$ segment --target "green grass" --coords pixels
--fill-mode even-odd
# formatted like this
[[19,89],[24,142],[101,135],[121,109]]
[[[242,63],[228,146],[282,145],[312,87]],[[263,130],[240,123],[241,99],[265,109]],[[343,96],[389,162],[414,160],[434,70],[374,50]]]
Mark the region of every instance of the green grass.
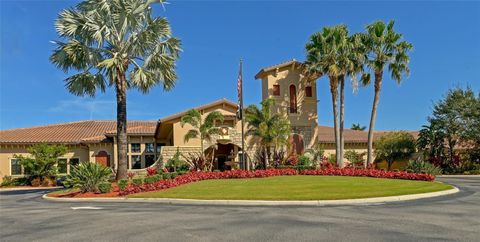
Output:
[[244,179],[207,180],[159,191],[134,194],[127,196],[133,198],[173,198],[213,200],[217,199],[234,200],[327,200],[361,198],[378,197],[432,192],[451,189],[451,185],[435,182],[416,181],[393,179],[385,179],[361,177],[327,176],[280,176],[266,178]]

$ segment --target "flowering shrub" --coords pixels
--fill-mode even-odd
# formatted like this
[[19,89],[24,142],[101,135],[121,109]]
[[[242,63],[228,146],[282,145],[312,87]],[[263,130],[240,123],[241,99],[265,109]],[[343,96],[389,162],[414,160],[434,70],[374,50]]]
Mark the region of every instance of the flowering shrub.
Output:
[[145,170],[147,171],[147,176],[152,176],[156,174],[157,174],[157,169],[154,167],[149,167]]
[[248,171],[242,170],[235,170],[220,172],[190,172],[186,174],[178,176],[172,179],[164,180],[159,181],[151,184],[143,184],[139,185],[131,184],[127,186],[125,190],[120,191],[120,195],[124,196],[125,195],[142,192],[153,191],[165,189],[185,184],[204,180],[215,179],[225,179],[248,178],[258,178],[276,176],[291,175],[295,175],[297,174],[296,170],[292,169],[269,169],[265,170]]
[[283,169],[273,169],[250,171],[240,170],[236,170],[220,172],[192,172],[169,179],[157,181],[149,184],[129,184],[125,189],[120,191],[120,195],[123,196],[136,193],[160,190],[175,187],[181,185],[204,180],[215,179],[227,179],[250,178],[256,178],[291,175],[317,175],[340,176],[355,176],[380,178],[399,179],[412,180],[433,181],[435,176],[428,174],[409,173],[404,171],[387,171],[371,169],[341,168],[334,167],[332,164],[327,162],[322,164],[323,169],[313,170],[302,170],[297,172],[297,170],[289,168]]
[[409,173],[405,171],[388,171],[372,169],[366,169],[344,168],[343,169],[332,167],[334,168],[330,168],[315,170],[304,170],[300,172],[300,175],[316,175],[339,176],[352,176],[371,177],[380,178],[399,179],[412,180],[433,181],[435,178],[435,176],[428,174],[413,173]]

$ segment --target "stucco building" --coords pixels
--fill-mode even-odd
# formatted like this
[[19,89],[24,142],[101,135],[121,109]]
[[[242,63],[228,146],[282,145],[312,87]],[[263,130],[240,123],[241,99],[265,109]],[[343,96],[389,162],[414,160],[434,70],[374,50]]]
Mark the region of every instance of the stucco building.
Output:
[[[97,162],[113,168],[117,167],[116,121],[92,121],[92,120],[0,131],[0,177],[7,176],[21,176],[25,172],[14,155],[27,155],[29,146],[37,143],[64,144],[68,146],[69,152],[59,159],[58,167],[61,173],[69,173],[71,165],[81,162]],[[317,143],[322,143],[327,155],[335,153],[334,129],[326,126],[319,126],[318,121],[316,82],[308,82],[302,73],[302,63],[292,60],[261,69],[255,77],[262,82],[262,99],[271,98],[276,101],[274,111],[286,115],[290,121],[292,129],[292,136],[299,153]],[[134,170],[144,169],[158,162],[165,162],[169,159],[178,151],[185,153],[200,151],[200,139],[192,139],[185,143],[184,136],[192,127],[188,125],[182,126],[180,121],[187,110],[168,116],[155,121],[129,121],[127,125],[128,141],[128,168]],[[195,108],[204,116],[213,111],[219,111],[224,115],[225,119],[223,123],[216,123],[222,130],[222,135],[218,136],[210,143],[204,143],[205,149],[215,149],[215,158],[214,169],[222,169],[240,168],[241,142],[241,123],[237,116],[237,103],[222,99]],[[366,151],[367,132],[345,129],[345,150],[353,149],[362,152]],[[252,160],[257,147],[251,145],[247,138],[245,153]],[[322,112],[329,113],[330,109]]]

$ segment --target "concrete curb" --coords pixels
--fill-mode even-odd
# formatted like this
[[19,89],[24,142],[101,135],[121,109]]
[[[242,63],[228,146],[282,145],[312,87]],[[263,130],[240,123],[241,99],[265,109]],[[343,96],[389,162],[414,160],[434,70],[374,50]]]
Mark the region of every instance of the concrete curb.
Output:
[[464,178],[479,177],[480,179],[480,175],[440,175],[436,177],[444,178],[442,177],[447,178]]
[[44,199],[57,202],[127,202],[134,203],[138,202],[145,203],[174,204],[172,205],[228,205],[251,206],[315,206],[338,205],[344,205],[367,204],[404,201],[435,197],[453,194],[459,192],[459,188],[453,187],[452,189],[443,191],[408,195],[357,199],[329,200],[297,201],[277,201],[255,200],[207,200],[185,199],[157,198],[129,198],[125,197],[115,198],[64,198],[48,197],[46,193],[41,197]]
[[23,187],[5,188],[0,188],[0,192],[9,191],[17,191],[34,190],[51,190],[63,188],[64,187],[58,186],[56,187]]

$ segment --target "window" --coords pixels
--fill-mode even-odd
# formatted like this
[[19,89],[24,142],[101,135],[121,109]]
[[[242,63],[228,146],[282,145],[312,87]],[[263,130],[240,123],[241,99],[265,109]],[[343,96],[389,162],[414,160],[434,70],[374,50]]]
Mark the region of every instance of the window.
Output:
[[139,155],[134,155],[130,156],[132,157],[132,169],[141,169],[141,156]]
[[167,145],[164,143],[157,143],[156,146],[157,144],[156,149],[156,153],[159,154],[161,150],[161,147]]
[[274,85],[273,86],[272,95],[276,96],[280,96],[280,85],[276,84]]
[[145,146],[145,152],[148,153],[154,153],[155,149],[154,148],[154,143],[146,143]]
[[290,113],[297,113],[297,104],[296,89],[295,85],[290,85],[289,89],[290,93]]
[[67,159],[58,159],[57,161],[57,165],[58,171],[60,174],[66,174],[67,172]]
[[139,153],[141,152],[140,145],[139,143],[132,143],[131,146],[131,152],[134,153]]
[[312,92],[312,88],[311,86],[307,86],[306,88],[305,86],[305,93],[306,97],[311,97],[313,96]]
[[72,158],[69,160],[70,166],[78,166],[79,164],[79,159],[77,158]]
[[154,164],[155,163],[155,159],[154,155],[145,155],[145,167],[148,167]]
[[16,159],[11,159],[11,175],[22,175],[22,167],[20,163],[20,160]]

